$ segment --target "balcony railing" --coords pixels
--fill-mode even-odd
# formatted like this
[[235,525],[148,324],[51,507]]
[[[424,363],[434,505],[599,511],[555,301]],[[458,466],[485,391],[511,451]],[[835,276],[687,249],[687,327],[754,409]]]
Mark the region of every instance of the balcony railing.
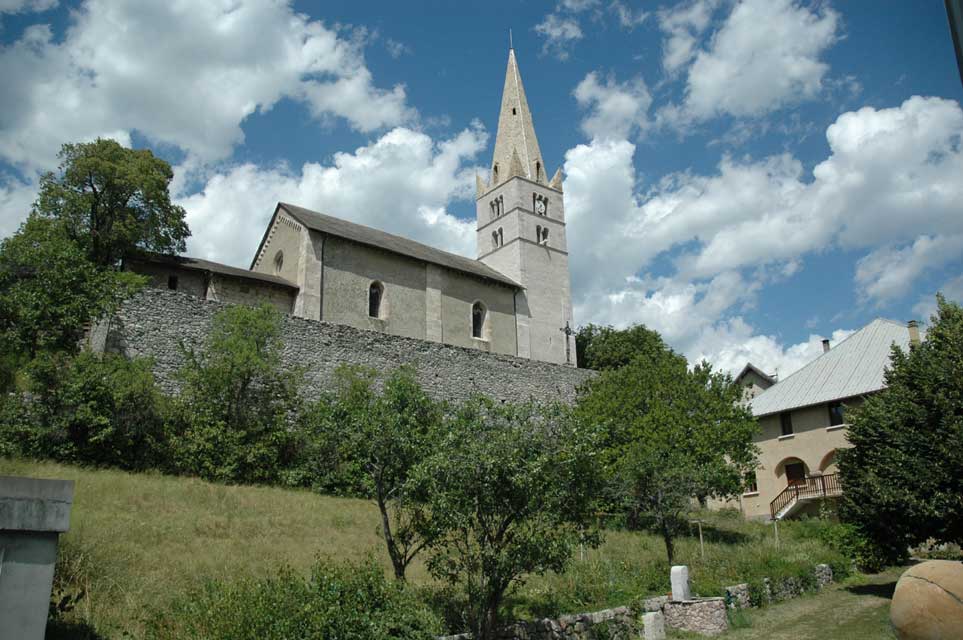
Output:
[[775,519],[795,503],[801,500],[840,496],[842,492],[841,483],[840,485],[837,473],[809,477],[795,482],[786,487],[770,504],[771,518]]

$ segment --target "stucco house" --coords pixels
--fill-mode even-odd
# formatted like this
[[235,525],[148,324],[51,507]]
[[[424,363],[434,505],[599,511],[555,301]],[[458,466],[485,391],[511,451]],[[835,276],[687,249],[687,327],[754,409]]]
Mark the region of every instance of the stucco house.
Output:
[[747,400],[761,427],[754,440],[760,451],[759,464],[746,492],[738,499],[743,513],[750,518],[781,519],[814,510],[821,500],[839,497],[841,490],[836,471],[836,450],[849,446],[846,437],[846,412],[885,387],[884,372],[890,361],[891,348],[894,344],[905,350],[921,339],[916,320],[906,324],[884,319],[876,319],[833,347],[825,340],[822,354],[803,368],[777,382],[755,369],[746,383],[748,387],[770,380],[772,384]]
[[190,258],[145,255],[129,262],[127,268],[149,275],[154,286],[180,290],[203,298],[233,303],[269,302],[281,310],[298,317],[573,367],[576,363],[561,169],[549,180],[513,49],[509,51],[492,162],[487,178],[476,177],[476,219],[477,259],[463,257],[402,237],[291,204],[278,203],[248,270]]

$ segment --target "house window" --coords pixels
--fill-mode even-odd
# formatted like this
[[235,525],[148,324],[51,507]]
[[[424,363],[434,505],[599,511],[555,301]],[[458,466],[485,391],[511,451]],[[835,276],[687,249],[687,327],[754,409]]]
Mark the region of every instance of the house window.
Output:
[[278,251],[274,259],[274,270],[276,275],[280,275],[283,265],[283,252]]
[[483,339],[483,335],[486,321],[487,311],[483,303],[476,301],[472,307],[472,337],[478,339]]
[[371,283],[369,287],[368,313],[369,317],[376,318],[381,318],[381,309],[384,291],[382,283],[376,281]]
[[790,435],[794,433],[793,428],[791,417],[791,413],[787,411],[780,414],[780,421],[782,434],[783,436]]
[[758,493],[758,488],[756,472],[754,471],[750,471],[745,474],[744,479],[744,494]]
[[178,276],[170,275],[168,279],[167,285],[169,290],[177,290],[178,286]]
[[828,405],[830,426],[838,426],[844,424],[844,409],[841,402],[833,402]]

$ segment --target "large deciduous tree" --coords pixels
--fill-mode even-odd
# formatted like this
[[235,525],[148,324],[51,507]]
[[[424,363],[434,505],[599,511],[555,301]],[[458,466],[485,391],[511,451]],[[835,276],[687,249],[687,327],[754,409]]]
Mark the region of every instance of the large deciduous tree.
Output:
[[571,412],[561,407],[497,405],[486,399],[469,400],[447,416],[437,451],[416,469],[419,492],[431,513],[429,570],[435,577],[463,587],[468,599],[468,620],[475,637],[481,640],[493,638],[498,626],[498,612],[507,591],[531,574],[564,570],[579,542],[594,543],[598,538],[593,526],[599,478],[594,431],[577,422]]
[[91,261],[100,266],[113,266],[136,249],[176,254],[185,250],[185,239],[190,235],[183,208],[172,203],[168,191],[173,175],[170,165],[147,150],[128,149],[111,139],[99,139],[88,143],[64,144],[60,153],[61,163],[58,173],[47,173],[41,178],[38,198],[34,205],[34,214],[62,221],[68,233],[83,247]]
[[660,358],[667,354],[668,348],[658,333],[640,324],[621,330],[608,326],[589,324],[579,328],[576,334],[576,346],[578,363],[581,368],[600,370],[615,369],[626,365],[635,358],[641,356],[651,360]]
[[578,411],[584,420],[601,425],[607,435],[603,455],[611,480],[611,501],[631,515],[648,519],[653,529],[663,537],[670,564],[674,558],[674,539],[682,529],[693,498],[726,497],[736,494],[743,488],[745,474],[756,465],[756,448],[751,442],[757,426],[749,411],[738,403],[742,391],[728,375],[713,371],[709,363],[702,363],[689,371],[685,359],[664,347],[661,352],[653,349],[640,350],[626,365],[605,371],[586,385],[579,398]]
[[839,451],[839,469],[844,490],[840,514],[871,541],[887,562],[904,558],[909,547],[931,539],[941,542],[963,543],[963,367],[963,308],[938,296],[938,309],[922,343],[911,346],[907,353],[894,345],[890,365],[885,374],[886,388],[852,410],[847,438],[853,447]]

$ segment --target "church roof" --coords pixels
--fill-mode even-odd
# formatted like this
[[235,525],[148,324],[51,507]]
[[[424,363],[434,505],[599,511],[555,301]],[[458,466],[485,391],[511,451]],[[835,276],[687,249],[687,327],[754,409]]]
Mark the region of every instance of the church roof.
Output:
[[420,260],[517,288],[523,288],[518,283],[481,262],[442,250],[396,235],[282,202],[277,205],[278,209],[282,209],[300,223],[310,229]]
[[[514,50],[510,48],[492,164],[492,178],[489,186],[493,187],[516,175],[546,185],[546,170],[535,133],[533,121],[517,64]],[[498,169],[498,176],[494,176],[496,165]]]
[[910,335],[906,325],[895,321],[877,318],[796,372],[785,378],[755,397],[751,403],[753,415],[758,417],[788,410],[845,399],[881,390],[885,386],[884,370],[889,365],[892,345],[896,345],[905,351],[909,349]]
[[252,271],[198,258],[142,252],[128,258],[128,262],[142,262],[167,265],[189,270],[209,272],[221,275],[270,283],[279,286],[298,290],[298,285],[287,280],[274,275]]

